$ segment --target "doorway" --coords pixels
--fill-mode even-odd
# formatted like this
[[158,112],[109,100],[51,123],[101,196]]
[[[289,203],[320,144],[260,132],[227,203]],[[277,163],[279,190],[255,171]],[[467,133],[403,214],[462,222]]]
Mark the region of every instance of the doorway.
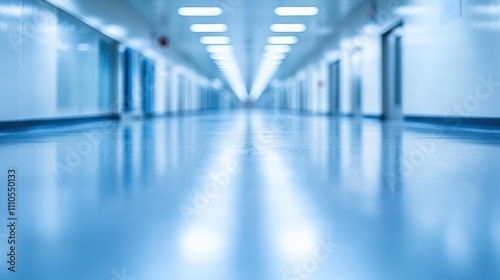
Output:
[[148,116],[153,113],[153,107],[154,85],[155,81],[154,74],[154,62],[148,58],[144,58],[142,62],[141,70],[142,74],[142,91],[143,89],[142,107],[144,115]]
[[383,84],[383,118],[389,120],[397,120],[403,118],[402,107],[403,102],[402,97],[402,41],[403,31],[402,24],[398,24],[397,26],[391,29],[382,35],[382,44]]
[[138,56],[136,52],[131,49],[127,48],[124,53],[125,59],[124,58],[125,64],[124,68],[125,72],[124,99],[124,109],[123,109],[125,113],[132,113],[134,110],[135,96],[137,85],[137,76],[136,72]]
[[362,78],[361,73],[362,67],[363,53],[362,49],[356,49],[351,53],[350,60],[350,76],[351,98],[351,110],[352,116],[357,117],[362,116]]
[[329,66],[329,86],[330,106],[330,111],[332,115],[338,115],[340,111],[340,61],[332,62]]

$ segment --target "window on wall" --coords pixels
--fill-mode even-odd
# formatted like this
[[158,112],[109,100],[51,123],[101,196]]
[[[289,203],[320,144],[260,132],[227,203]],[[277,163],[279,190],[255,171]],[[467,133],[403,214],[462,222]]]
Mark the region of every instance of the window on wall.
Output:
[[93,112],[97,111],[97,77],[96,73],[98,68],[99,57],[98,53],[99,47],[98,43],[99,33],[71,16],[63,12],[58,12],[58,22],[57,65],[57,84],[58,88],[57,95],[57,104],[58,108],[61,112],[70,114],[74,113]]

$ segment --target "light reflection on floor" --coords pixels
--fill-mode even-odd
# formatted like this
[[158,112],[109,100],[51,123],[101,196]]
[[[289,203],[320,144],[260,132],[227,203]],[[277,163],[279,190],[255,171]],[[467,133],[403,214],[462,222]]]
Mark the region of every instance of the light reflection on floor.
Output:
[[[500,279],[500,162],[500,133],[480,131],[459,131],[430,126],[298,115],[256,111],[240,111],[193,116],[97,123],[0,134],[0,173],[11,167],[17,167],[19,188],[18,273],[8,273],[4,260],[0,273],[2,279],[44,280],[71,279],[125,279],[146,280],[169,279],[329,279]],[[6,253],[5,230],[0,229],[0,250]],[[0,192],[0,203],[6,200],[6,192]]]

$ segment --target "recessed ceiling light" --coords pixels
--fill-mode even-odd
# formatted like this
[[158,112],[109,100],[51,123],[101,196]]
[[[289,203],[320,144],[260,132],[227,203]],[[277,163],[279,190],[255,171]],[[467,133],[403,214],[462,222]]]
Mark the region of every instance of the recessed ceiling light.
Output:
[[182,16],[219,16],[223,14],[223,10],[221,8],[217,7],[182,7],[178,9],[178,14]]
[[302,32],[306,31],[307,28],[306,25],[302,24],[274,24],[272,25],[271,26],[271,31],[276,32]]
[[229,29],[228,28],[226,24],[193,24],[192,26],[191,24],[190,30],[193,32],[225,32]]
[[275,14],[279,16],[314,16],[318,14],[320,10],[316,7],[279,7],[275,9]]
[[223,36],[205,36],[200,38],[200,42],[203,44],[210,45],[223,45],[231,43],[231,39],[229,37]]
[[268,45],[265,47],[265,51],[267,52],[276,53],[286,53],[291,51],[291,47],[288,45]]
[[272,36],[268,38],[268,43],[271,44],[295,44],[298,42],[298,38],[294,36]]
[[210,45],[206,47],[207,52],[212,53],[231,53],[234,51],[234,47],[230,45]]

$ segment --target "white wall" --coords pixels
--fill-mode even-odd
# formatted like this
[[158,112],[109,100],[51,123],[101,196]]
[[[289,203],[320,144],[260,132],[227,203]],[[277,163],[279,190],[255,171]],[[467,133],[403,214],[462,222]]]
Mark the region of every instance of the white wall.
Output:
[[[452,0],[446,1],[424,0],[378,0],[377,25],[371,25],[368,17],[370,5],[366,4],[353,14],[343,28],[339,30],[326,46],[314,51],[308,64],[299,69],[289,69],[290,77],[280,77],[286,80],[297,77],[294,73],[298,73],[314,65],[324,63],[329,52],[341,52],[341,112],[351,113],[351,90],[349,82],[350,67],[348,60],[350,49],[363,48],[362,79],[362,110],[364,115],[382,115],[382,67],[381,30],[387,25],[401,17],[404,23],[403,54],[403,111],[405,115],[420,116],[436,116],[500,117],[500,88],[494,87],[490,93],[483,81],[491,79],[495,82],[500,80],[500,26],[498,22],[500,18],[500,0]],[[313,99],[320,102],[310,109],[315,112],[323,112],[325,99]],[[462,1],[462,14],[458,16],[454,13],[458,11]]]
[[500,96],[498,88],[488,98],[481,100],[475,97],[475,90],[482,85],[480,81],[481,77],[488,79],[490,75],[494,81],[500,81],[500,29],[497,23],[500,15],[495,7],[500,7],[500,1],[464,0],[463,5],[462,17],[450,20],[454,6],[442,7],[440,1],[419,0],[411,1],[396,13],[405,18],[404,55],[404,110],[406,114],[415,115],[440,115],[448,111],[453,115],[460,115],[460,109],[454,109],[455,105],[465,104],[463,111],[464,116],[483,117],[500,117]]
[[[138,58],[147,57],[155,61],[155,84],[153,109],[155,114],[162,114],[179,111],[175,74],[179,68],[191,85],[185,109],[191,111],[200,109],[200,88],[209,86],[209,80],[178,56],[175,50],[159,51],[149,39],[149,25],[135,16],[117,1],[103,1],[93,0],[77,1],[55,0],[51,1],[56,7],[41,0],[3,0],[0,4],[0,52],[2,56],[0,87],[0,121],[11,121],[92,116],[119,112],[123,104],[124,62],[122,57],[125,46],[134,49],[138,54]],[[113,91],[109,93],[110,107],[104,107],[99,102],[100,40],[110,40],[101,31],[123,44],[119,49],[115,42],[116,55],[114,65],[117,77],[112,77]],[[134,106],[133,114],[142,115],[142,89],[139,58],[135,71]],[[62,8],[68,12],[62,12],[57,8]]]

